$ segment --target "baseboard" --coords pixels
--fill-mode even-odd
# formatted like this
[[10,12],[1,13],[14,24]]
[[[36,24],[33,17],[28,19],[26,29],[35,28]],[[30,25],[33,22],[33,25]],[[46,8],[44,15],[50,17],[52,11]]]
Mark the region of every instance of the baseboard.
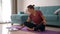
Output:
[[60,26],[54,25],[47,25],[45,26],[53,27],[60,28]]
[[0,24],[6,24],[11,22],[0,22]]

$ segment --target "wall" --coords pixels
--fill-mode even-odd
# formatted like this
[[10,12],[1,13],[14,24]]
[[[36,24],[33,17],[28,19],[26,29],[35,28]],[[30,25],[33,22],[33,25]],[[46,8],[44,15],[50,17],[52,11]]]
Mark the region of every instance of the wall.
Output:
[[12,14],[16,14],[18,11],[22,11],[23,9],[23,0],[12,0]]
[[24,11],[25,11],[27,6],[31,4],[33,5],[34,4],[36,6],[60,6],[60,0],[25,0],[23,1],[24,3]]
[[17,11],[22,11],[23,9],[23,0],[17,0]]

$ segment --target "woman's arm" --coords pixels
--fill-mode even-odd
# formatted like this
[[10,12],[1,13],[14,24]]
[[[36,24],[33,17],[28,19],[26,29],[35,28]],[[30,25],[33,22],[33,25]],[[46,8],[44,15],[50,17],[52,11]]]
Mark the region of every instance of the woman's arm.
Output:
[[43,24],[46,25],[46,20],[41,11],[39,9],[39,12],[38,12],[40,16],[41,16],[43,20]]
[[30,22],[30,17],[28,17],[27,22]]
[[41,16],[43,20],[43,24],[46,25],[46,20],[44,16],[43,15]]

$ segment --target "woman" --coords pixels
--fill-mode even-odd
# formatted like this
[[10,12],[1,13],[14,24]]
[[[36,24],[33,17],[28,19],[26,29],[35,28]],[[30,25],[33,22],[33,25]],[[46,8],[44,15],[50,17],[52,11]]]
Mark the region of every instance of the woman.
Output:
[[[46,21],[41,11],[40,10],[36,10],[34,9],[34,5],[29,5],[28,7],[27,5],[28,11],[30,14],[26,22],[24,22],[24,26],[27,26],[28,28],[28,30],[40,31],[38,30],[42,31],[46,31],[45,30]],[[32,20],[34,23],[29,22]]]

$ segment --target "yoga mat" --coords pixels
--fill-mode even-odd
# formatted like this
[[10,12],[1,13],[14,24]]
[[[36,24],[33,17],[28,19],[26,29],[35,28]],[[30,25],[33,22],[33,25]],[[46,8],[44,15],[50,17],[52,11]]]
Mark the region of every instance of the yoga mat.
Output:
[[[33,32],[33,33],[40,34],[60,34],[60,32],[59,31],[55,31],[47,30],[42,32],[40,31],[41,32],[35,31],[31,31],[27,30],[27,27],[25,27],[20,30],[22,31]],[[18,28],[22,28],[19,26],[15,26],[17,25],[11,27],[7,27],[7,29]]]

